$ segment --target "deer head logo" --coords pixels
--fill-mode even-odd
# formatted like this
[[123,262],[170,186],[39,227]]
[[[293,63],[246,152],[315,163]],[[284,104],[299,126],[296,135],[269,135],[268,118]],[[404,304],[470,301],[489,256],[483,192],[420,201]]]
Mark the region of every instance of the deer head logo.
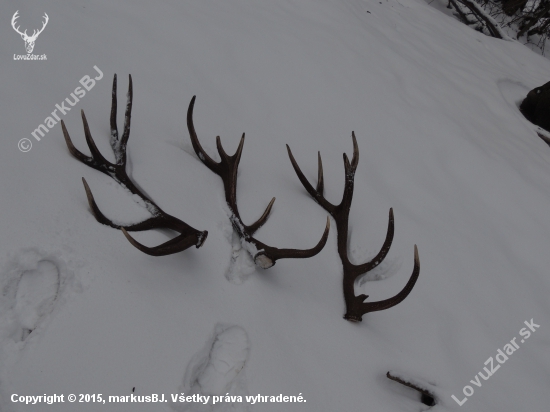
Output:
[[25,47],[28,54],[32,53],[36,40],[39,35],[44,29],[48,23],[49,19],[48,14],[44,13],[45,20],[41,29],[39,30],[34,30],[32,36],[28,36],[25,29],[24,33],[19,30],[19,26],[16,27],[16,20],[19,18],[18,11],[16,11],[12,18],[12,26],[16,32],[20,34],[22,38],[25,42]]

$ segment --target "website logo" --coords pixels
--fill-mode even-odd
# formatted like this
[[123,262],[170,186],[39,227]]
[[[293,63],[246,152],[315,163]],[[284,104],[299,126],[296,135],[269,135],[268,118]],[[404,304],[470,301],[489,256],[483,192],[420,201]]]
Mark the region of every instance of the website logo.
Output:
[[[49,19],[48,15],[44,12],[44,18],[45,20],[41,29],[37,30],[33,30],[33,34],[29,36],[26,29],[23,33],[19,29],[19,25],[16,26],[17,22],[15,21],[20,17],[17,10],[12,18],[12,21],[11,21],[13,29],[19,34],[20,34],[22,38],[25,42],[25,47],[28,55],[26,56],[30,57],[33,50],[35,46],[35,42],[37,38],[44,29],[48,23]],[[14,60],[16,57],[14,54]],[[41,61],[46,58],[42,58]],[[32,60],[38,60],[37,58]]]

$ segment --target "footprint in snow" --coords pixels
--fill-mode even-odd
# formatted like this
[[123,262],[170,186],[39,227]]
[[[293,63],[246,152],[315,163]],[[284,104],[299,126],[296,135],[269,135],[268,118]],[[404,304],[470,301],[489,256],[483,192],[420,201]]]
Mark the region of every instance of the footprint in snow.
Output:
[[227,220],[218,225],[220,231],[231,246],[231,253],[230,260],[225,272],[226,279],[230,282],[237,285],[241,284],[256,270],[256,266],[250,254],[243,246],[241,240],[238,235],[234,230],[232,226]]
[[43,322],[53,310],[58,302],[62,291],[72,277],[71,273],[67,270],[64,261],[56,254],[46,253],[37,249],[28,249],[15,255],[5,266],[1,273],[0,282],[2,293],[0,297],[0,338],[9,337],[16,342],[25,341]]
[[24,271],[18,281],[15,298],[14,315],[21,328],[21,340],[25,340],[30,333],[36,328],[42,318],[51,312],[58,294],[60,281],[59,270],[53,262],[46,260],[42,260],[37,263],[36,269]]
[[[248,405],[244,400],[247,394],[246,383],[244,375],[244,368],[248,359],[250,344],[246,331],[241,326],[235,326],[218,324],[215,328],[214,335],[207,343],[203,349],[193,357],[188,365],[180,392],[184,392],[186,396],[198,395],[210,397],[208,403],[172,403],[173,409],[180,411],[205,412],[245,412],[249,410]],[[212,396],[223,396],[227,394],[234,397],[241,396],[244,402],[224,402],[212,404]]]
[[[30,248],[17,251],[3,262],[0,271],[0,411],[14,411],[15,405],[8,399],[13,392],[9,385],[11,372],[16,366],[19,359],[27,345],[38,342],[41,335],[46,329],[49,321],[54,313],[70,298],[68,292],[82,292],[82,287],[80,282],[75,281],[74,273],[62,257],[62,252],[46,252],[39,248]],[[70,267],[80,267],[82,263],[70,260]]]

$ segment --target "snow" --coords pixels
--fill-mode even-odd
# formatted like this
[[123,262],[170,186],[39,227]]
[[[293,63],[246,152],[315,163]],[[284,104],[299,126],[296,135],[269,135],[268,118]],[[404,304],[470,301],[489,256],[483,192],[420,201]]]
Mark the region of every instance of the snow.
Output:
[[240,397],[244,400],[247,394],[244,368],[249,356],[250,344],[246,331],[241,326],[217,324],[215,328],[214,338],[208,342],[205,348],[197,353],[191,360],[187,368],[184,380],[184,385],[179,393],[185,396],[200,396],[201,402],[172,402],[175,410],[230,412],[231,411],[248,411],[246,402],[219,402],[216,406],[215,399],[226,395]]
[[[0,151],[0,251],[0,411],[157,411],[200,410],[201,405],[172,402],[170,395],[185,392],[303,396],[306,402],[283,405],[271,402],[206,404],[211,411],[426,411],[416,391],[385,378],[388,371],[397,369],[412,382],[429,382],[439,401],[432,411],[546,411],[550,402],[549,309],[550,149],[517,108],[528,91],[549,81],[550,62],[516,41],[496,40],[477,32],[421,0],[306,0],[296,1],[204,0],[199,2],[91,1],[19,4],[21,30],[39,28],[45,11],[50,20],[37,40],[33,54],[47,54],[47,60],[13,60],[12,55],[24,54],[24,43],[7,22],[1,26],[2,147]],[[220,179],[192,153],[184,114],[195,93],[194,124],[205,151],[215,158],[214,136],[220,135],[227,153],[234,152],[244,131],[247,135],[238,174],[238,209],[245,225],[255,220],[273,196],[278,198],[268,222],[254,236],[263,243],[282,248],[304,248],[316,243],[327,213],[306,193],[290,164],[284,144],[288,144],[307,179],[316,182],[318,150],[322,152],[326,199],[339,203],[345,179],[341,153],[352,153],[351,131],[355,132],[360,152],[350,222],[350,260],[359,263],[376,254],[384,240],[389,207],[395,212],[395,238],[387,260],[356,287],[356,294],[367,294],[372,302],[394,296],[405,284],[413,268],[413,245],[417,243],[422,269],[414,289],[402,303],[386,311],[368,313],[358,325],[343,320],[342,268],[337,253],[334,223],[325,248],[314,258],[282,260],[268,270],[257,268],[232,231]],[[117,72],[120,103],[130,73],[134,83],[131,133],[127,148],[129,177],[164,211],[209,234],[203,246],[165,257],[150,257],[133,248],[119,231],[98,223],[90,211],[80,177],[86,179],[102,212],[118,222],[136,222],[151,215],[122,186],[70,156],[58,123],[38,142],[30,134],[88,76],[97,77],[96,65],[104,74],[70,111],[62,116],[75,146],[88,156],[79,110],[85,110],[92,136],[106,160],[114,161],[109,124],[112,78]],[[484,364],[531,319],[540,326],[515,354],[461,406],[455,401]],[[68,394],[137,395],[165,394],[165,403],[69,403]],[[64,403],[27,405],[9,400],[14,395],[64,394]],[[152,247],[175,235],[158,230],[131,234],[139,242]],[[15,147],[22,138],[29,138],[33,148],[24,154]],[[11,17],[18,8],[3,1],[0,12]],[[123,105],[119,103],[118,128],[123,129]]]
[[37,269],[26,271],[22,273],[17,286],[17,292],[15,298],[15,305],[14,310],[17,314],[19,322],[25,329],[25,335],[35,329],[41,317],[50,312],[58,292],[59,284],[59,274],[56,266],[52,262],[46,261],[40,261],[37,265]]

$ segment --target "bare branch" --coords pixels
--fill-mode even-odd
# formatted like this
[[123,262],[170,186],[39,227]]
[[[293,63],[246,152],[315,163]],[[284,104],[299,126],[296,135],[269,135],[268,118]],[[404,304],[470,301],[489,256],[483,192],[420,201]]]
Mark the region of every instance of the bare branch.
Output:
[[421,402],[426,405],[430,406],[434,406],[436,403],[436,396],[432,392],[413,383],[405,380],[399,377],[392,374],[389,370],[386,375],[389,379],[420,392],[421,396]]

